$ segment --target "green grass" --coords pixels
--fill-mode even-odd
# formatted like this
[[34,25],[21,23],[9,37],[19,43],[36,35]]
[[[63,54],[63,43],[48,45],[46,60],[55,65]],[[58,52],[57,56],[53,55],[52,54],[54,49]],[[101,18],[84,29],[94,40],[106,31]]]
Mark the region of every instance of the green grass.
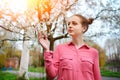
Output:
[[16,80],[17,78],[17,76],[13,74],[6,72],[1,72],[0,70],[0,80]]
[[119,77],[120,79],[120,72],[114,72],[103,69],[101,69],[101,74],[102,76],[111,77]]
[[[4,72],[0,71],[0,80],[17,80],[18,75],[17,77],[17,75],[6,72]],[[45,71],[44,67],[36,67],[38,68],[29,67],[28,71],[30,72],[34,72],[45,73]],[[46,80],[46,78],[38,78],[30,77],[30,80]],[[19,69],[14,69],[14,71],[19,71]]]
[[30,80],[46,80],[46,78],[31,78],[30,76]]
[[[33,68],[35,67],[29,67],[28,70],[30,72],[34,72],[45,73],[45,71],[44,67],[39,67]],[[12,69],[15,71],[19,71],[19,69]]]
[[44,67],[39,67],[35,68],[31,67],[27,70],[30,72],[34,72],[45,73],[45,71]]
[[[7,72],[1,72],[0,70],[0,80],[17,80],[17,75],[12,74]],[[120,72],[114,72],[106,70],[102,68],[101,71],[102,76],[113,77],[119,77],[120,79]],[[45,72],[44,67],[39,67],[41,68],[29,68],[29,71],[34,72]],[[36,78],[30,77],[30,80],[47,80],[45,78],[39,79],[41,78]]]
[[[7,72],[4,72],[0,71],[0,80],[17,80],[17,75],[12,74]],[[44,78],[36,78],[30,77],[30,80],[47,80]]]

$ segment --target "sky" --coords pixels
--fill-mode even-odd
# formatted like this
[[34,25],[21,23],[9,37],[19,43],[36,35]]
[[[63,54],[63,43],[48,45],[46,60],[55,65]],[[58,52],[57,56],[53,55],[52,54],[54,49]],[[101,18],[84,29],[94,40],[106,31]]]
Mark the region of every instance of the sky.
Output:
[[4,4],[8,4],[8,8],[12,10],[13,12],[18,13],[16,12],[23,13],[27,8],[27,0],[0,0],[0,8],[4,8]]

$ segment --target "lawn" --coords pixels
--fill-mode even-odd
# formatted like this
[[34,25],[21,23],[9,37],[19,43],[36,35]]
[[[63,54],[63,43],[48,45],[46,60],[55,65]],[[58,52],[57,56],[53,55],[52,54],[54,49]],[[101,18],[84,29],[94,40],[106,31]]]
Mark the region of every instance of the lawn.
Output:
[[[17,80],[17,76],[13,74],[6,72],[4,72],[0,71],[0,80]],[[114,72],[103,69],[101,69],[101,74],[102,76],[113,77],[119,77],[120,79],[120,72]],[[44,67],[40,68],[29,68],[29,71],[34,72],[43,72],[41,73],[45,72],[44,69]],[[39,79],[41,78],[36,78],[30,77],[30,80],[47,80],[45,78]]]
[[[101,68],[101,74],[102,76],[111,77],[120,77],[120,72],[114,72],[106,70],[103,68]],[[45,73],[45,71],[44,67],[40,67],[36,68],[30,67],[29,70],[31,72],[38,72]]]
[[[12,74],[7,72],[4,72],[0,71],[0,80],[17,80],[17,75]],[[30,77],[30,80],[47,80],[44,78],[36,78]],[[23,80],[22,78],[21,80]]]
[[[8,72],[4,72],[0,71],[0,80],[17,80],[17,76]],[[45,73],[45,71],[44,67],[36,67],[38,68],[29,67],[28,71],[30,72],[34,72]],[[41,78],[43,79],[38,78],[30,77],[30,80],[47,80],[45,78]],[[15,69],[13,70],[18,71],[20,69]]]
[[1,72],[0,70],[0,80],[16,80],[17,78],[17,76],[7,72]]
[[31,67],[27,70],[30,72],[36,72],[45,73],[45,71],[44,67],[40,67],[34,68],[35,67]]
[[120,72],[114,72],[103,69],[101,69],[101,74],[102,76],[111,77],[119,77],[120,79]]

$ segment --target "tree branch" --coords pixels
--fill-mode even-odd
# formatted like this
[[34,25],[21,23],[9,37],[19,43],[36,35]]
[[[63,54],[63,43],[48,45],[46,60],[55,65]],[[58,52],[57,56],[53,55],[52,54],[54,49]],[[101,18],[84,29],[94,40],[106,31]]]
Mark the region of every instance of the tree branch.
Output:
[[[25,35],[23,34],[22,33],[13,31],[0,25],[1,28],[7,31],[11,32],[22,35],[24,36]],[[31,38],[29,36],[25,36],[26,37]]]
[[0,25],[1,28],[7,31],[12,32],[13,32],[13,31],[4,27]]
[[67,11],[79,0],[75,0],[73,3],[68,6],[67,6],[65,10]]
[[114,10],[112,9],[104,9],[99,12],[98,13],[94,19],[95,19],[99,18],[101,13],[105,11],[115,11],[120,10],[120,8]]
[[29,41],[31,39],[3,39],[1,40],[0,41]]
[[54,38],[54,40],[62,39],[63,38],[68,38],[68,33],[64,34],[66,35],[57,36],[59,37]]

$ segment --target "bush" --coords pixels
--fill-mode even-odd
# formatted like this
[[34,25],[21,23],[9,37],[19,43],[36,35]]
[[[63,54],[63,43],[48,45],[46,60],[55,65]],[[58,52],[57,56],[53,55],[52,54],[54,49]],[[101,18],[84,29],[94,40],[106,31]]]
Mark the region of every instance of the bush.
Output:
[[6,58],[6,54],[0,54],[0,68],[3,68],[5,64]]

